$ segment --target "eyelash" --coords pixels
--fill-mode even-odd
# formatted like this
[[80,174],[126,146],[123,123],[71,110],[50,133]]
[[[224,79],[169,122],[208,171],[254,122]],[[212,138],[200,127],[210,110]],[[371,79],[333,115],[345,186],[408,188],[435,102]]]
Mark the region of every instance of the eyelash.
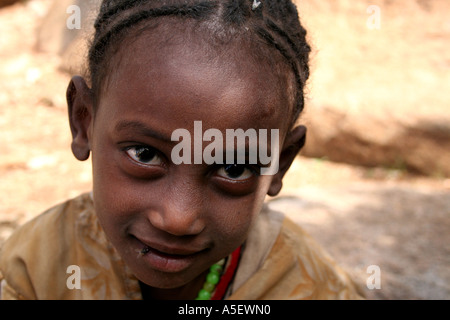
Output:
[[[162,156],[160,152],[156,149],[152,147],[148,146],[131,146],[124,149],[130,159],[134,161],[141,165],[150,166],[161,165],[163,162]],[[160,163],[156,164],[148,164],[144,162],[137,159],[138,155],[138,151],[139,149],[144,150],[142,149],[146,149],[146,150],[154,153],[152,158],[149,161],[153,160],[154,157],[159,157],[160,159]],[[135,149],[135,156],[134,156],[129,152],[134,149]],[[142,153],[141,156],[143,155]]]
[[243,179],[235,179],[217,175],[224,179],[227,179],[236,182],[244,182],[260,175],[259,170],[260,172],[260,168],[256,168],[253,166],[245,164],[236,164],[230,165],[224,164],[222,165],[217,165],[215,171],[218,172],[222,170],[224,171],[230,167],[233,166],[241,166],[241,170],[242,169],[249,171],[247,174],[251,175],[247,178]]
[[[242,183],[255,177],[260,176],[260,167],[244,164],[234,164],[230,165],[224,164],[218,164],[213,167],[216,175],[222,179],[225,179],[234,183],[238,182]],[[144,145],[135,145],[124,148],[123,150],[130,159],[136,163],[141,166],[153,167],[158,166],[163,166],[165,162],[165,156],[161,154],[161,152],[154,148],[150,146]],[[217,174],[221,171],[225,171],[233,166],[244,166],[244,168],[238,168],[243,169],[243,173],[238,176],[240,176],[245,173],[245,170],[249,171],[246,178],[242,179],[237,179],[231,178],[223,175]],[[137,154],[139,149],[144,152],[145,151],[141,149],[146,149],[147,151],[154,152],[150,156],[149,162],[153,160],[155,157],[159,157],[159,162],[155,164],[149,164],[139,160]],[[135,153],[134,155],[130,153],[135,148]]]

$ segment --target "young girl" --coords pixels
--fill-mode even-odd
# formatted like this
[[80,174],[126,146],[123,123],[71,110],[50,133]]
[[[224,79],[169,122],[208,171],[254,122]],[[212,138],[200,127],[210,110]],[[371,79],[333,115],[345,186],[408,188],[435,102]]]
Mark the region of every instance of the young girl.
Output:
[[[54,207],[20,228],[2,248],[0,262],[1,295],[3,299],[352,299],[360,297],[352,281],[302,229],[279,213],[268,210],[264,203],[266,195],[275,196],[281,190],[283,177],[305,141],[305,127],[295,125],[304,105],[303,90],[309,76],[308,59],[310,51],[295,6],[288,0],[147,0],[104,0],[95,25],[96,31],[89,53],[89,78],[73,77],[67,91],[73,155],[82,162],[92,156],[93,172],[93,191]],[[271,132],[271,136],[256,141],[260,149],[275,150],[276,171],[271,174],[261,174],[267,163],[249,161],[250,137],[245,144],[246,160],[211,163],[206,161],[180,162],[174,160],[174,148],[178,148],[181,138],[173,134],[179,130],[190,135],[191,139],[184,137],[193,150],[183,149],[178,155],[183,158],[192,151],[197,160],[215,143],[215,154],[238,154],[241,150],[224,143],[231,129],[249,132]],[[195,125],[199,123],[203,126],[200,135]],[[277,150],[268,145],[279,144]]]

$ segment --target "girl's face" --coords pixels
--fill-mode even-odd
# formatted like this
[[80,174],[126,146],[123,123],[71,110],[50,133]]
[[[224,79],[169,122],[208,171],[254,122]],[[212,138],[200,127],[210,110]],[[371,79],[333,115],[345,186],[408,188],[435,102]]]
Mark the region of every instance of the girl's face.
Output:
[[[171,158],[172,149],[181,142],[171,140],[172,133],[179,128],[188,130],[192,139],[192,159],[194,155],[194,121],[201,121],[203,132],[213,128],[221,131],[225,140],[227,129],[280,129],[280,142],[285,139],[290,111],[273,87],[274,77],[251,63],[229,57],[212,61],[207,53],[188,43],[168,44],[156,50],[149,36],[142,35],[115,56],[116,63],[100,96],[98,108],[87,132],[93,163],[95,208],[100,222],[109,239],[139,280],[150,286],[160,288],[174,288],[182,286],[197,278],[214,263],[227,256],[244,242],[251,226],[258,214],[272,182],[273,176],[257,176],[251,166],[230,167],[225,165],[189,164],[175,165]],[[203,149],[212,142],[203,142]]]

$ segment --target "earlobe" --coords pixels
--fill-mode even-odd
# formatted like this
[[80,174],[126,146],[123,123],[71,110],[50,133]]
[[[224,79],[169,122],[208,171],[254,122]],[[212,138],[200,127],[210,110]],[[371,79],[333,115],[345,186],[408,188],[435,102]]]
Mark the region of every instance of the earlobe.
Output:
[[72,143],[71,145],[73,154],[78,160],[83,161],[87,160],[90,155],[90,145],[88,132],[93,116],[93,107],[91,90],[87,85],[84,79],[79,76],[74,76],[71,80],[68,87],[66,95],[68,104],[69,122],[72,135]]
[[273,176],[272,181],[267,194],[270,196],[274,196],[278,195],[282,188],[282,182],[283,178],[298,154],[305,144],[306,140],[306,131],[307,131],[305,126],[297,126],[289,133],[285,140],[285,142],[281,151],[279,161],[279,169],[277,173]]

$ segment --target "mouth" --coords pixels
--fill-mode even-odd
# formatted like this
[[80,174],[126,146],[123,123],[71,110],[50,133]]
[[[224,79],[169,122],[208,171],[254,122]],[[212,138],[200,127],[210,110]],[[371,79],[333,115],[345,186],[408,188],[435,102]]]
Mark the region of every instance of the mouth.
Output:
[[206,251],[208,249],[200,249],[202,250],[195,249],[176,247],[171,247],[159,244],[144,241],[136,238],[139,244],[136,250],[138,259],[141,259],[153,269],[163,272],[172,273],[180,272],[188,268],[193,264],[197,257]]

